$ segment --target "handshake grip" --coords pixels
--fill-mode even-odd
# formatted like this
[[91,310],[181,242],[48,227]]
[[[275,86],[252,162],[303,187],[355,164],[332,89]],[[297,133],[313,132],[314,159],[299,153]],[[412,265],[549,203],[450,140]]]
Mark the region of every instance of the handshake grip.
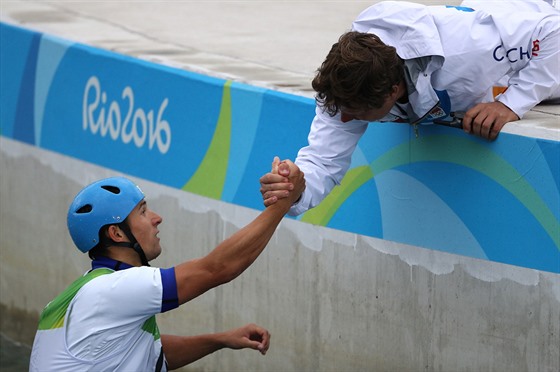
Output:
[[279,200],[286,199],[292,204],[298,201],[305,188],[305,179],[304,174],[295,163],[288,159],[282,161],[276,156],[272,164],[271,172],[266,174],[260,179],[261,185],[261,193],[266,207],[275,203]]

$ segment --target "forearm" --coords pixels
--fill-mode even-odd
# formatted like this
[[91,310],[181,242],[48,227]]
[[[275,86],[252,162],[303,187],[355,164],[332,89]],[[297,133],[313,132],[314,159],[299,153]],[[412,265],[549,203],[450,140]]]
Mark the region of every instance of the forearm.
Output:
[[225,344],[222,340],[222,334],[218,333],[219,334],[208,334],[195,336],[185,337],[169,335],[162,335],[161,339],[163,347],[163,351],[167,361],[169,370],[177,369],[196,361],[212,353],[225,347]]
[[316,115],[312,123],[308,139],[309,145],[301,149],[298,153],[295,163],[305,175],[306,187],[301,199],[290,210],[290,215],[298,215],[318,205],[332,190],[335,186],[339,184],[350,167],[352,156],[359,140],[367,128],[367,123],[342,123],[339,115],[331,117],[320,109],[316,107]]
[[315,157],[297,157],[296,164],[305,175],[305,189],[301,195],[301,199],[290,208],[289,214],[293,216],[299,215],[315,207],[324,200],[332,190],[341,181],[336,178],[340,173],[340,180],[347,169],[342,170],[334,169],[328,169],[321,163],[322,159]]
[[289,209],[290,205],[287,200],[283,200],[267,208],[255,219],[249,224],[218,245],[206,258],[211,263],[216,265],[215,269],[219,274],[224,283],[230,281],[238,276],[248,267],[253,263],[267,245],[274,233],[278,225]]
[[188,261],[179,265],[175,269],[178,291],[179,303],[182,304],[217,286],[229,282],[241,274],[245,269],[251,265],[266,246],[291,204],[291,199],[285,199],[267,208],[249,224],[224,241],[206,256],[200,259]]

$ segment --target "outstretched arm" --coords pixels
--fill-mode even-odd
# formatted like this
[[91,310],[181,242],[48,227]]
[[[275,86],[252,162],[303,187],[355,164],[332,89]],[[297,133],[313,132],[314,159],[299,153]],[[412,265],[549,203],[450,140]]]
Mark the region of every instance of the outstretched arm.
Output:
[[[359,140],[367,128],[368,123],[364,121],[354,121],[346,123],[341,122],[340,113],[331,118],[321,107],[317,107],[308,138],[309,145],[299,150],[296,161],[297,171],[305,175],[306,186],[300,200],[294,204],[289,213],[291,215],[298,215],[318,205],[331,191],[336,185],[340,184],[350,165],[352,156]],[[273,171],[261,177],[261,190],[265,206],[269,206],[277,200],[281,199],[286,193],[279,192],[286,189],[285,175],[279,170],[279,175],[274,175]]]
[[270,339],[270,335],[267,330],[254,324],[249,324],[239,328],[220,333],[202,335],[187,337],[167,335],[162,335],[162,340],[163,350],[170,370],[176,369],[187,365],[223,348],[238,349],[250,348],[258,351],[264,356],[269,348]]
[[295,171],[295,165],[289,160],[284,163],[290,168],[290,174],[296,174],[287,177],[294,188],[289,197],[280,200],[276,203],[267,208],[250,223],[221,243],[205,257],[185,262],[175,267],[175,273],[179,303],[182,304],[219,285],[229,282],[238,276],[253,263],[267,245],[276,228],[290,208],[294,201],[299,197],[305,186],[305,182],[302,174]]

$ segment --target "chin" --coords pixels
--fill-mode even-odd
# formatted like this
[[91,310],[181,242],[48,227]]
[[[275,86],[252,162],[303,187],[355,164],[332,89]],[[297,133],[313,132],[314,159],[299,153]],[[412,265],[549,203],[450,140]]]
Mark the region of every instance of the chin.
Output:
[[149,256],[147,256],[148,261],[151,261],[159,257],[162,251],[161,247],[156,248],[158,249],[154,248],[154,249]]

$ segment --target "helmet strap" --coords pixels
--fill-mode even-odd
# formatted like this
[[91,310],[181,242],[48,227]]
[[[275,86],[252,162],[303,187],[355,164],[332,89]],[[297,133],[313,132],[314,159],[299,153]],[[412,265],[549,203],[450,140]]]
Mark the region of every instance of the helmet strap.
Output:
[[132,248],[139,256],[141,260],[142,266],[150,266],[149,264],[146,256],[145,253],[139,244],[137,242],[133,244]]
[[143,250],[132,233],[126,221],[119,224],[119,226],[123,231],[127,237],[131,242],[119,242],[114,245],[131,248],[139,255],[141,262],[142,266],[150,266],[144,251]]

